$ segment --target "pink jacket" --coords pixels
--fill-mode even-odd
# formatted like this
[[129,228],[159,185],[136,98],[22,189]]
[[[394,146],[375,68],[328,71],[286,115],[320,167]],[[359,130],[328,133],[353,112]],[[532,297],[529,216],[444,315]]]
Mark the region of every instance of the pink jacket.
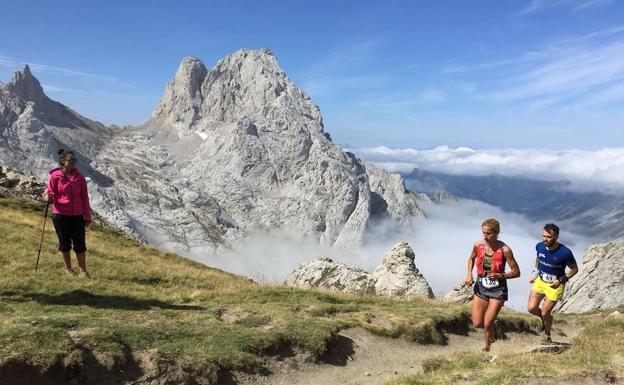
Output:
[[85,221],[91,221],[91,213],[86,180],[82,174],[74,167],[66,178],[62,168],[56,168],[49,172],[49,180],[47,188],[48,195],[52,197],[52,213],[63,215],[84,215]]

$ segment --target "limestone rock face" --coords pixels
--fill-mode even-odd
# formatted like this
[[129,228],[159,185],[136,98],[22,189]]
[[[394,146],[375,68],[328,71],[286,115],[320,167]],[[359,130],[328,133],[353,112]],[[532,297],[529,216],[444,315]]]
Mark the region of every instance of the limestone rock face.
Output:
[[371,274],[375,282],[375,290],[377,294],[392,297],[411,298],[417,296],[433,297],[433,292],[426,280],[416,267],[414,263],[414,253],[411,247],[407,243],[403,241],[394,246],[384,257],[382,264]]
[[425,216],[424,212],[417,203],[420,198],[418,194],[406,190],[404,181],[402,176],[398,174],[391,174],[371,164],[365,164],[366,172],[369,177],[369,183],[371,190],[371,210],[375,215],[380,216],[388,215],[393,219],[407,224],[407,220],[411,217],[418,216]]
[[579,273],[568,282],[564,296],[558,305],[559,312],[568,313],[578,313],[617,307],[624,304],[624,266],[623,262],[624,248],[624,238],[607,243],[595,245],[589,248],[583,259],[582,263],[579,267]]
[[197,57],[186,57],[179,66],[174,78],[167,86],[159,104],[156,108],[153,114],[156,117],[162,116],[165,120],[180,131],[186,134],[190,133],[188,130],[198,118],[203,100],[201,89],[202,84],[208,72],[204,64]]
[[416,297],[433,297],[433,292],[425,279],[414,265],[414,254],[410,246],[405,242],[400,242],[391,249],[385,256],[381,265],[372,273],[340,263],[335,262],[326,257],[320,257],[301,265],[288,276],[286,284],[293,286],[307,288],[322,288],[349,293],[372,294],[396,298],[408,299]]
[[196,57],[183,59],[150,119],[140,126],[117,129],[105,127],[48,98],[27,67],[8,84],[0,88],[0,160],[13,168],[44,180],[49,170],[56,167],[56,150],[68,147],[78,152],[78,169],[91,180],[89,190],[94,211],[127,234],[156,246],[192,256],[234,247],[248,236],[277,230],[288,232],[302,238],[313,239],[341,254],[356,250],[367,227],[380,211],[371,207],[384,207],[396,223],[407,224],[409,215],[423,215],[413,195],[405,191],[400,176],[392,176],[380,170],[370,171],[352,154],[341,150],[325,133],[319,108],[288,79],[269,50],[238,50],[221,60],[210,70]]
[[335,262],[329,258],[325,257],[319,257],[299,266],[294,272],[290,274],[286,281],[287,285],[305,288],[322,288],[349,293],[375,293],[374,281],[371,278],[371,274],[355,267],[350,267],[342,263]]

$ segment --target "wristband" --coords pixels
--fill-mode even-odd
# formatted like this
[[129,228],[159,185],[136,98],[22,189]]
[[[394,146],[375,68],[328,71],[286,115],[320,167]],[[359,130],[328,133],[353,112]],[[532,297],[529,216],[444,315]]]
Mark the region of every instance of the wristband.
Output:
[[532,271],[532,275],[534,276],[538,276],[539,274],[539,269],[535,269]]
[[564,284],[570,279],[565,275],[563,276],[558,278],[559,282],[563,284]]

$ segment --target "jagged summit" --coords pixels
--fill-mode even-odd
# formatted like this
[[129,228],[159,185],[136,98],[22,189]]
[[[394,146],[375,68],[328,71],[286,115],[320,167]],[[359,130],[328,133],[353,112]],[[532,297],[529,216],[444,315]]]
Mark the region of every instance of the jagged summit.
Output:
[[207,70],[204,64],[199,58],[192,56],[188,56],[183,59],[178,68],[173,82],[188,85],[191,92],[198,92],[207,73]]
[[[267,49],[254,50],[240,49],[218,61],[216,65],[208,71],[200,59],[189,55],[183,59],[172,81],[168,83],[160,101],[153,114],[153,118],[163,121],[176,128],[182,136],[198,131],[196,126],[205,126],[215,122],[225,123],[239,121],[242,117],[256,114],[261,108],[265,107],[287,91],[297,98],[310,99],[302,91],[297,89],[284,73],[272,52]],[[309,116],[320,116],[317,107],[311,103]]]
[[[10,81],[4,88],[11,96],[14,105],[25,104],[29,102],[34,104],[27,110],[35,117],[45,125],[61,127],[76,128],[85,128],[91,130],[97,130],[105,128],[101,123],[88,119],[59,102],[50,99],[45,93],[39,81],[32,73],[29,66],[25,65],[23,71],[18,71],[14,73]],[[25,105],[17,109],[21,111],[18,115],[24,112],[26,108]]]
[[15,72],[6,87],[9,91],[26,101],[31,101],[37,104],[49,103],[50,101],[45,95],[42,87],[37,78],[32,75],[29,65],[25,65],[24,70]]

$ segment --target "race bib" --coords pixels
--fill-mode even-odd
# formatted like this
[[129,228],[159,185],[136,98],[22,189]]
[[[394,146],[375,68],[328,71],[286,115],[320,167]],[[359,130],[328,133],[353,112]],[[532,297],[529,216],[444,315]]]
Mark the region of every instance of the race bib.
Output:
[[494,288],[499,286],[499,281],[495,279],[491,279],[487,277],[483,277],[482,279],[481,277],[481,282],[482,286],[489,289]]
[[557,278],[558,277],[554,275],[541,272],[540,275],[541,280],[547,283],[550,283],[556,280]]

